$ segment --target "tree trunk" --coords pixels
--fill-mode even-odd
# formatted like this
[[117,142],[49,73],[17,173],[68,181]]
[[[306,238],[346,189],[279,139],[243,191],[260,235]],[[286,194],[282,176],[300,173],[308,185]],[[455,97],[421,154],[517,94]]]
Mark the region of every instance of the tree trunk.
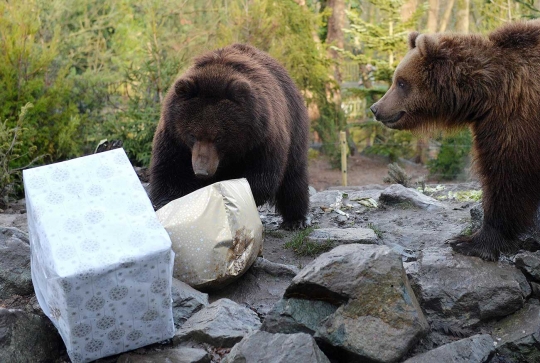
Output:
[[400,15],[401,13],[401,18],[404,22],[410,19],[415,11],[416,11],[418,4],[418,0],[407,0],[402,7],[401,10]]
[[456,0],[449,0],[449,1],[446,6],[443,16],[440,23],[439,32],[445,32],[447,28],[455,1]]
[[439,10],[439,0],[429,0],[429,6],[427,24],[427,31],[430,33],[435,33],[437,30],[437,26]]
[[[326,44],[330,46],[334,46],[340,48],[344,48],[344,36],[343,29],[345,26],[345,4],[344,0],[328,0],[327,5],[332,11],[331,15],[328,20],[328,29],[327,33]],[[341,74],[339,67],[341,57],[338,52],[332,49],[329,49],[329,55],[336,63],[334,67],[334,75],[335,79],[339,84],[342,81]]]
[[457,3],[456,27],[457,32],[465,33],[469,33],[469,26],[470,4],[470,0],[458,0]]

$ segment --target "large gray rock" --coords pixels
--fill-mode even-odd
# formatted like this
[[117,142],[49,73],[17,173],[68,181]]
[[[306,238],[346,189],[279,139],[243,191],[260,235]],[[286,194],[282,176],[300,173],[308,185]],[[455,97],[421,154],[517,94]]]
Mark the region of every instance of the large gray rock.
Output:
[[373,229],[365,228],[320,228],[312,231],[308,237],[309,241],[316,243],[334,242],[341,244],[359,243],[362,244],[376,244],[378,239]]
[[317,193],[310,197],[310,208],[317,210],[329,208],[337,209],[342,206],[343,194],[340,190],[334,190],[332,191],[328,190]]
[[525,298],[532,292],[523,273],[514,267],[507,264],[482,261],[480,258],[466,256],[454,253],[451,248],[444,248],[430,247],[423,250],[420,260],[416,264],[416,271],[411,269],[411,283],[426,313],[431,314],[437,314],[439,318],[459,320],[461,326],[474,326],[480,321],[506,316],[520,309],[524,304]]
[[522,253],[517,254],[514,259],[516,267],[520,268],[521,270],[527,272],[535,281],[540,281],[540,251],[530,252],[527,251]]
[[231,351],[221,362],[224,363],[313,363],[331,363],[319,348],[312,336],[303,333],[291,334],[273,334],[261,331],[257,331],[252,333],[245,337],[242,341],[235,345]]
[[298,268],[294,266],[275,263],[259,257],[248,271],[239,279],[230,285],[226,289],[210,292],[210,300],[213,301],[223,298],[227,298],[236,302],[239,304],[248,306],[253,309],[259,314],[263,316],[267,314],[272,308],[275,303],[282,297],[286,289],[289,285],[293,277],[299,272]]
[[48,318],[25,312],[21,310],[0,308],[0,362],[34,362],[38,363],[55,361],[60,358],[62,349],[65,349],[61,339],[53,325],[50,322]]
[[183,282],[174,278],[173,277],[172,288],[172,296],[173,302],[172,306],[174,323],[177,328],[179,327],[196,312],[209,304],[208,298],[208,294],[200,292]]
[[435,199],[425,195],[411,188],[407,188],[400,184],[393,184],[384,190],[379,197],[379,201],[387,205],[409,203],[413,206],[430,211],[445,209],[444,204]]
[[196,313],[188,319],[176,333],[173,339],[173,344],[178,344],[184,341],[190,340],[200,343],[206,343],[216,347],[231,347],[239,341],[250,332],[259,329],[261,325],[260,320],[255,312],[228,299],[220,299],[209,305]]
[[30,264],[30,247],[28,237],[25,233],[16,228],[4,227],[0,227],[0,299],[4,299],[14,295],[28,295],[33,293],[34,291],[31,279]]
[[492,338],[489,334],[482,334],[459,340],[442,346],[406,360],[404,363],[431,363],[435,362],[442,363],[482,363],[487,362],[490,357],[495,350],[494,342]]
[[337,310],[338,306],[329,303],[324,301],[289,298],[280,300],[267,315],[264,320],[262,325],[261,330],[273,333],[282,333],[289,334],[301,332],[314,335],[322,324],[323,320],[332,314]]
[[305,267],[293,280],[283,297],[324,301],[340,307],[325,319],[315,334],[315,338],[323,344],[337,349],[340,361],[357,361],[368,360],[376,362],[395,362],[407,352],[428,330],[428,325],[409,283],[403,267],[401,256],[386,246],[351,244],[340,246],[320,256]]
[[163,350],[159,351],[153,351],[143,355],[141,354],[128,353],[122,355],[118,358],[117,363],[154,363],[158,362],[173,363],[210,363],[211,361],[210,355],[203,349],[184,347]]
[[497,351],[516,362],[540,362],[540,306],[531,304],[527,304],[519,312],[497,322],[493,330],[492,334],[497,342]]

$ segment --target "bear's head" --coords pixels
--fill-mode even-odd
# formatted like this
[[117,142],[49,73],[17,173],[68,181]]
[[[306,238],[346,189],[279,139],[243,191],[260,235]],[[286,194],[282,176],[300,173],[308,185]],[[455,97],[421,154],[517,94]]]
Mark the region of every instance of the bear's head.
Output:
[[177,79],[167,97],[164,111],[165,125],[181,144],[191,149],[193,171],[198,178],[211,178],[216,172],[219,166],[228,161],[241,158],[256,146],[262,142],[266,125],[265,116],[261,109],[254,85],[247,79],[218,65],[213,65],[202,67],[194,67]]
[[488,42],[481,36],[452,34],[434,34],[430,35],[414,32],[409,35],[409,50],[395,70],[392,85],[381,99],[370,107],[376,119],[393,129],[408,129],[429,128],[441,123],[448,128],[458,127],[467,122],[471,122],[488,112],[486,98],[496,84],[496,75],[486,66],[489,61]]

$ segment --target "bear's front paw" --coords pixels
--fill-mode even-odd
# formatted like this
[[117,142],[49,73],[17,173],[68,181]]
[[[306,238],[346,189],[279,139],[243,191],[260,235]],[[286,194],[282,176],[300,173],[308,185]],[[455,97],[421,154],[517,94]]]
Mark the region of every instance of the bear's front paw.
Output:
[[308,218],[303,218],[299,220],[287,221],[283,221],[280,226],[281,229],[292,231],[290,230],[297,230],[304,229],[312,225]]
[[453,249],[455,251],[461,254],[469,256],[476,256],[488,261],[497,261],[500,255],[499,251],[484,243],[477,241],[472,237],[468,236],[458,236],[454,238],[447,241]]

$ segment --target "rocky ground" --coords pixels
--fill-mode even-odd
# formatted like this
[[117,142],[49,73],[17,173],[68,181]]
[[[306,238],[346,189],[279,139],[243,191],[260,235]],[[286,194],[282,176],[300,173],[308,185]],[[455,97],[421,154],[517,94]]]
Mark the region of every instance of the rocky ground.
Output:
[[[481,209],[478,202],[478,183],[464,183],[449,185],[429,185],[423,192],[397,185],[373,185],[312,191],[310,216],[313,227],[303,232],[289,232],[278,229],[280,218],[269,208],[260,208],[260,215],[265,227],[264,255],[239,280],[219,291],[204,294],[175,279],[173,290],[173,310],[177,331],[173,339],[118,356],[101,359],[100,362],[370,362],[540,362],[540,254],[535,237],[525,237],[524,250],[515,256],[503,256],[499,262],[486,262],[479,259],[455,254],[446,243],[447,239],[461,232],[472,233],[481,223]],[[0,362],[69,362],[62,341],[37,304],[31,283],[29,265],[29,249],[24,200],[0,215]]]

